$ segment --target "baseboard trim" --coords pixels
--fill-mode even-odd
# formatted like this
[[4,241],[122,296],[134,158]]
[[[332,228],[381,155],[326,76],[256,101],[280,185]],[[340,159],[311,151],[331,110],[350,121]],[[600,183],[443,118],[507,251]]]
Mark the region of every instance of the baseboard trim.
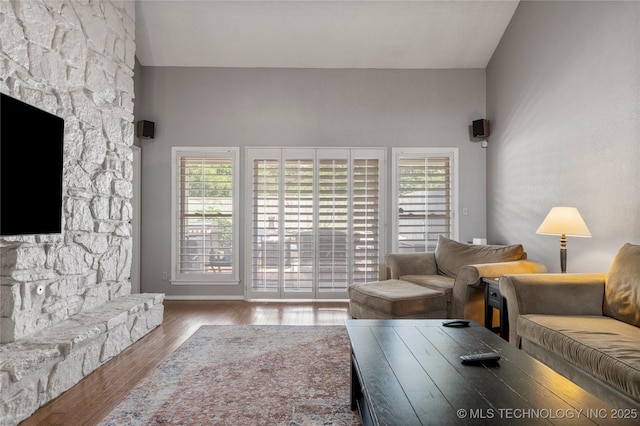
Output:
[[249,302],[268,303],[309,303],[316,302],[325,303],[338,302],[342,303],[349,302],[349,299],[266,299],[259,298],[255,299],[245,299]]
[[165,295],[164,300],[185,301],[204,301],[208,300],[215,301],[231,301],[235,300],[262,303],[300,303],[319,302],[323,303],[332,302],[349,302],[349,299],[247,299],[242,296],[236,296],[192,295]]
[[165,300],[185,301],[189,301],[194,300],[192,301],[205,300],[241,300],[239,301],[245,300],[243,296],[224,296],[202,295],[193,295],[183,296],[169,295],[165,295]]

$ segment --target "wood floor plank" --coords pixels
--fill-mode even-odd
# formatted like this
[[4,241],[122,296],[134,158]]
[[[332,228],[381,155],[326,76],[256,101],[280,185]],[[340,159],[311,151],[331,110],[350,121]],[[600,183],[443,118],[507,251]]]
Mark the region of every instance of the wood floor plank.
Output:
[[75,386],[41,408],[20,424],[21,426],[92,425],[96,424],[123,400],[131,390],[198,329],[201,325],[299,325],[303,326],[322,325],[343,325],[348,317],[348,304],[344,302],[281,302],[207,301],[167,301],[163,302],[165,309],[163,323],[157,328],[88,376]]

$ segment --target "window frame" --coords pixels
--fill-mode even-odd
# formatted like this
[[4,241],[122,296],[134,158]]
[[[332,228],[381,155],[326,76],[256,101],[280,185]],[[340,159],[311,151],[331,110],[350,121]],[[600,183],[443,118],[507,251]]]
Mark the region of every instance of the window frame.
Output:
[[[171,275],[170,279],[171,285],[240,285],[240,255],[239,234],[241,218],[239,205],[240,201],[239,160],[240,149],[236,147],[211,147],[175,146],[171,149]],[[180,209],[179,209],[181,193],[179,189],[180,181],[179,173],[180,169],[180,162],[183,157],[226,158],[231,158],[232,167],[232,240],[231,274],[204,273],[200,274],[185,274],[180,272],[178,259],[180,235]]]
[[391,253],[400,253],[398,230],[399,224],[398,187],[400,179],[399,174],[399,159],[404,158],[449,157],[451,163],[450,168],[451,225],[451,235],[448,237],[457,241],[459,237],[459,218],[457,213],[459,202],[459,170],[458,163],[459,149],[456,147],[427,147],[423,148],[392,148],[392,172],[391,195],[392,199],[391,208]]

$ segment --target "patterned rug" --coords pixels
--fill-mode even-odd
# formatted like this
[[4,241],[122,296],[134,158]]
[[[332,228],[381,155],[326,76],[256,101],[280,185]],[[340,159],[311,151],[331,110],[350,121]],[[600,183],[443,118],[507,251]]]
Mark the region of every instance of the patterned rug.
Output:
[[344,326],[203,326],[128,395],[102,422],[102,426],[125,425],[361,425],[359,414],[350,410],[350,359],[349,340]]

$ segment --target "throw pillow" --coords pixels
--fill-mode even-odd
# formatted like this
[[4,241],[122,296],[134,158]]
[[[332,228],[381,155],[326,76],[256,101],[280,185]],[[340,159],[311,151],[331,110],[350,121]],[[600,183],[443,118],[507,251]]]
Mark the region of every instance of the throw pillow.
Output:
[[525,257],[523,246],[521,244],[513,245],[476,245],[461,243],[440,235],[435,252],[436,263],[440,274],[454,278],[461,267],[472,264],[503,262],[519,260]]
[[638,327],[640,327],[640,245],[634,245],[626,243],[618,252],[606,276],[605,287],[605,297],[603,307],[603,313],[608,316]]

